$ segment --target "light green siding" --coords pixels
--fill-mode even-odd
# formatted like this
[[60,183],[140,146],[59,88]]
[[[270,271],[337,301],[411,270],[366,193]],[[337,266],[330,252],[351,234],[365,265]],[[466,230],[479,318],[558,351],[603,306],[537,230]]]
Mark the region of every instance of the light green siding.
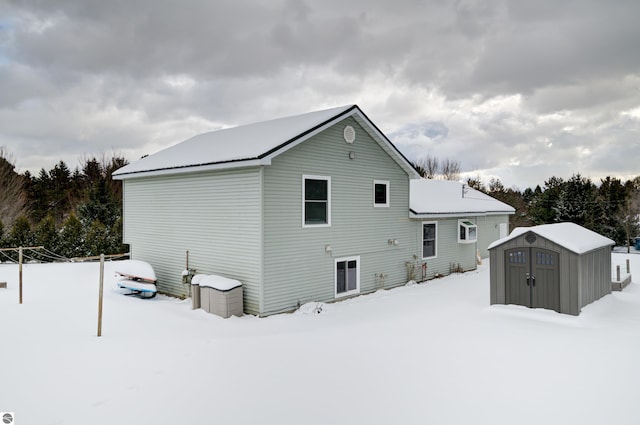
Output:
[[480,254],[481,258],[488,258],[489,256],[488,246],[493,242],[500,239],[500,224],[503,223],[507,225],[506,233],[503,237],[508,235],[508,224],[509,220],[508,215],[488,215],[490,216],[477,217],[476,222],[478,229],[478,241],[477,248]]
[[245,312],[258,313],[261,275],[261,243],[262,231],[261,172],[260,168],[238,170],[174,175],[124,180],[124,242],[131,245],[132,258],[149,262],[157,273],[159,291],[178,296],[188,296],[188,287],[182,284],[181,272],[185,269],[186,251],[189,250],[189,267],[196,269],[197,273],[216,274],[239,280],[243,283]]
[[[424,262],[427,264],[427,271],[426,278],[430,279],[438,275],[447,275],[454,271],[461,269],[465,271],[476,269],[476,243],[462,244],[458,242],[458,218],[435,219],[414,220],[416,227],[415,231],[416,241],[416,250],[419,256],[418,261],[420,268]],[[433,223],[437,223],[436,250],[436,256],[422,259],[423,230],[423,223]],[[474,222],[476,220],[468,219]]]
[[[406,264],[415,252],[415,224],[408,218],[409,198],[408,176],[362,128],[353,118],[348,118],[273,159],[272,164],[264,168],[264,307],[263,314],[289,310],[308,301],[329,301],[335,299],[335,258],[360,256],[360,293],[372,292],[383,285],[389,287],[406,283],[407,279]],[[302,194],[303,174],[331,177],[331,227],[303,228],[303,211]],[[373,192],[374,180],[389,181],[390,207],[374,207]],[[354,144],[347,144],[342,136],[345,125],[352,125],[357,132]],[[398,245],[389,245],[389,239],[398,241]],[[353,152],[356,159],[349,159],[349,152]],[[324,250],[328,244],[332,252]]]

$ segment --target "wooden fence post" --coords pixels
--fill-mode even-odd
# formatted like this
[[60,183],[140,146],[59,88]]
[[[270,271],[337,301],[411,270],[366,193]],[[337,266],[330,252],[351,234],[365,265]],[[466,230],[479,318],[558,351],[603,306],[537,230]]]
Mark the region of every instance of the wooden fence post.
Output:
[[22,269],[23,259],[23,251],[22,247],[19,247],[19,303],[22,304],[23,302],[23,273]]
[[101,336],[102,320],[102,315],[103,295],[104,273],[104,254],[100,254],[100,267],[99,290],[98,313],[98,325],[97,336],[99,337]]
[[630,274],[630,260],[628,259],[626,259],[626,273],[629,274]]

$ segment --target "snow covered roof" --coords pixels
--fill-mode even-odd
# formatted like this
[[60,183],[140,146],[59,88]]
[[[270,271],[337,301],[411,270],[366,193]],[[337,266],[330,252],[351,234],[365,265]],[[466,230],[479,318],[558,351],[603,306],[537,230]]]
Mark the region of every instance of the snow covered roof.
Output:
[[124,179],[135,177],[238,167],[242,166],[269,165],[272,158],[309,138],[336,123],[350,116],[354,116],[370,135],[381,145],[386,145],[388,153],[413,177],[418,177],[416,172],[409,162],[391,143],[364,114],[356,104],[339,107],[225,129],[201,134],[134,162],[112,173],[115,179]]
[[459,182],[454,181],[427,179],[410,180],[410,206],[412,217],[420,218],[437,217],[449,217],[473,215],[515,214],[514,208],[485,194]]
[[488,249],[501,245],[526,233],[532,232],[577,254],[585,253],[602,247],[615,245],[614,241],[608,238],[574,223],[565,222],[541,225],[530,227],[519,227],[514,229],[509,236],[498,240],[489,245]]

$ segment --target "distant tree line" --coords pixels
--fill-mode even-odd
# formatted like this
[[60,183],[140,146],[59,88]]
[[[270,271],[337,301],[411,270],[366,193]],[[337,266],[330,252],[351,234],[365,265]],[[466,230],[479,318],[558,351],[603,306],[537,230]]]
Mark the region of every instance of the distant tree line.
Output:
[[[22,174],[16,173],[13,158],[4,148],[0,148],[0,247],[41,246],[59,255],[69,258],[126,252],[127,247],[122,245],[122,194],[121,183],[112,180],[112,173],[128,163],[125,159],[118,156],[97,158],[93,157],[86,158],[72,172],[64,161],[60,161],[50,170],[41,169],[36,176],[27,171]],[[4,255],[0,255],[0,262],[6,259]]]
[[600,180],[598,185],[579,173],[566,180],[554,176],[545,181],[542,187],[538,185],[534,188],[528,188],[523,191],[513,188],[505,188],[499,179],[491,179],[488,186],[483,185],[479,177],[466,179],[468,185],[516,208],[516,213],[510,220],[512,227],[527,226],[560,222],[573,222],[610,238],[620,245],[628,245],[634,237],[640,236],[639,220],[640,216],[640,176],[626,181],[610,176]]
[[[492,178],[486,186],[479,176],[466,179],[466,184],[516,208],[516,214],[510,218],[511,228],[559,222],[573,222],[613,239],[619,245],[629,245],[634,237],[640,236],[640,176],[626,181],[613,177],[606,177],[597,184],[577,173],[566,180],[554,176],[545,181],[543,186],[538,185],[534,188],[528,188],[522,191],[516,188],[506,188],[499,179]],[[423,178],[430,179],[460,180],[461,162],[447,158],[442,160],[430,155],[417,161],[413,165]]]

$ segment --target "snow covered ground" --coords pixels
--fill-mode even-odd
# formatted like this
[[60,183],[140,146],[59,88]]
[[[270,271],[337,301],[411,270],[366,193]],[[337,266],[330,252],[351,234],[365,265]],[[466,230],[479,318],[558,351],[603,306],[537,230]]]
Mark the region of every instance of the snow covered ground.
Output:
[[[8,289],[0,289],[0,411],[13,411],[16,424],[246,424],[250,423],[301,424],[640,424],[640,285],[633,283],[621,293],[614,293],[584,308],[579,318],[515,306],[489,306],[489,275],[486,263],[476,271],[322,306],[321,314],[299,312],[263,318],[247,317],[225,319],[190,309],[190,302],[159,296],[148,301],[126,296],[115,286],[114,263],[107,263],[102,337],[97,338],[98,264],[25,265],[24,271],[24,304],[18,305],[17,266],[0,264],[0,281],[8,281]],[[614,265],[631,257],[634,282],[640,282],[640,255],[614,254]]]

